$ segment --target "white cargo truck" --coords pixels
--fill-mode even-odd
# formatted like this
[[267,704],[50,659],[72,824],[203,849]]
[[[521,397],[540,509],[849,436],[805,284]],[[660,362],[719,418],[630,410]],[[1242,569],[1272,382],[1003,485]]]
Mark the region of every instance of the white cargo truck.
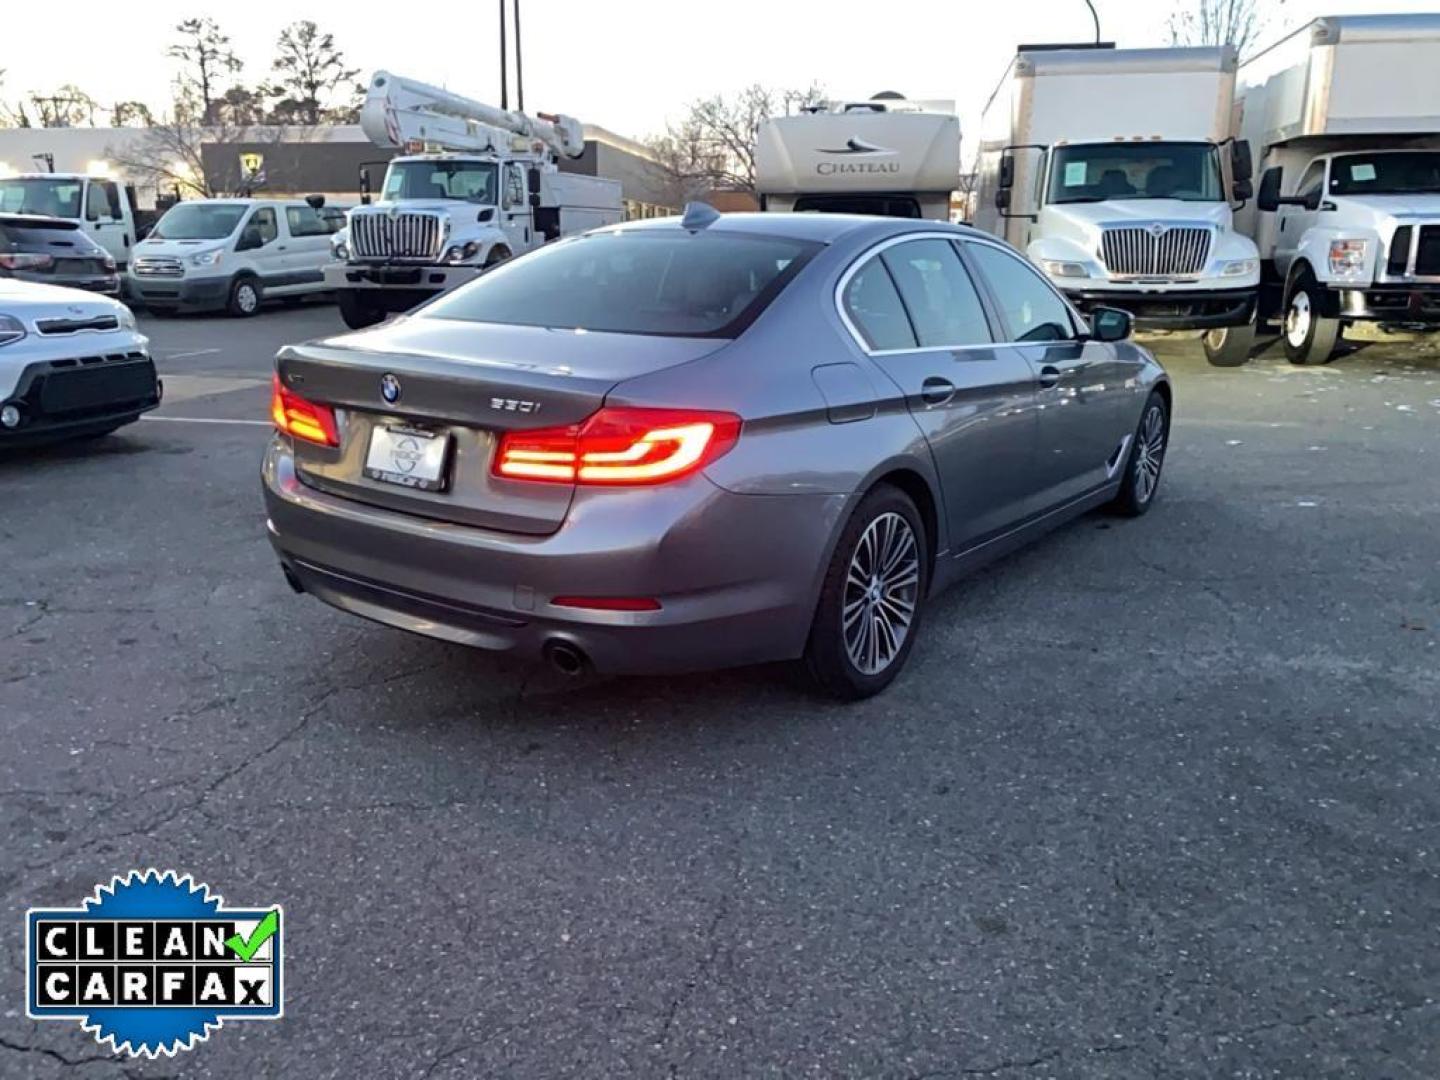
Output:
[[623,220],[620,183],[612,180],[558,172],[559,156],[577,157],[585,150],[581,124],[568,117],[507,111],[383,71],[373,75],[359,119],[364,133],[379,147],[406,151],[389,162],[377,202],[369,204],[368,172],[362,174],[363,205],[349,211],[345,228],[333,235],[332,248],[336,261],[325,269],[326,285],[333,290],[347,326],[365,327],[468,281],[491,266],[556,238]]
[[1240,227],[1256,239],[1263,268],[1262,316],[1280,316],[1286,356],[1297,365],[1328,362],[1346,325],[1363,321],[1404,329],[1440,329],[1440,14],[1337,16],[1318,19],[1247,61],[1241,71],[1242,99],[1241,131],[1255,148],[1263,172],[1255,208],[1239,217]]
[[959,183],[960,125],[952,102],[913,102],[891,93],[865,101],[829,103],[791,116],[771,118],[759,124],[755,150],[756,185],[763,210],[783,212],[834,212],[949,220],[952,194]]
[[49,216],[73,222],[112,257],[123,272],[129,261],[132,247],[138,242],[134,190],[111,176],[76,173],[36,172],[0,176],[0,212]]
[[1148,50],[1022,46],[984,111],[975,224],[1021,248],[1079,308],[1117,307],[1131,312],[1140,329],[1200,330],[1210,363],[1230,367],[1247,362],[1254,339],[1259,266],[1255,243],[1235,231],[1232,213],[1251,196],[1249,150],[1230,136],[1237,62],[1234,50],[1228,47]]

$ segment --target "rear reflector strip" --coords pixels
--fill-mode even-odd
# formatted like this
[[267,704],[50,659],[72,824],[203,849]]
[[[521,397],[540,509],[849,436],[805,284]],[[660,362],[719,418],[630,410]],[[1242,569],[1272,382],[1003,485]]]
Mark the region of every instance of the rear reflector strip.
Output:
[[654,611],[662,609],[658,600],[650,598],[561,596],[552,599],[551,604],[556,606],[596,610],[617,611]]

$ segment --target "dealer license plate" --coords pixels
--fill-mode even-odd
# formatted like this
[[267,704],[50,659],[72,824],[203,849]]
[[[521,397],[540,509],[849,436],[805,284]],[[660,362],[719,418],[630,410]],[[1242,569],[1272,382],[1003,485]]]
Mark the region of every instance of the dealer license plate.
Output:
[[384,482],[426,491],[440,491],[445,489],[450,443],[450,436],[397,426],[377,426],[373,428],[363,473],[366,477]]

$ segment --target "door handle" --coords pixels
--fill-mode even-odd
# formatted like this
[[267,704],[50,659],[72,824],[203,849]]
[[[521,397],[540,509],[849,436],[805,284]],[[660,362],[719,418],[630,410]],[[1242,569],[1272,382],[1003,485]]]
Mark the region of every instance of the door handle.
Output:
[[925,403],[931,405],[941,405],[946,403],[955,395],[956,387],[952,382],[945,378],[933,376],[925,379],[922,385],[920,395]]
[[277,245],[277,250],[282,251],[286,250],[286,245]]
[[1041,367],[1037,381],[1040,387],[1044,389],[1052,388],[1058,384],[1061,378],[1061,370],[1052,365],[1046,365]]

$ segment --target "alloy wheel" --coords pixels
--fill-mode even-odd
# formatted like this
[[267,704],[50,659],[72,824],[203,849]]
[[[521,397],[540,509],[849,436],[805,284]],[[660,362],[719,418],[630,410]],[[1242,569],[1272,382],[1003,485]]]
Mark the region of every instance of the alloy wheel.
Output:
[[875,675],[885,670],[900,653],[914,620],[921,580],[919,546],[914,531],[906,518],[895,512],[885,512],[870,522],[857,544],[848,569],[843,598],[842,621],[845,649],[851,662],[863,675]]
[[1134,463],[1134,484],[1136,500],[1142,504],[1148,502],[1157,488],[1165,451],[1165,429],[1164,414],[1161,406],[1151,404],[1143,418],[1136,447]]
[[238,287],[236,296],[237,304],[242,311],[248,314],[254,312],[258,305],[258,298],[253,286],[242,284]]

